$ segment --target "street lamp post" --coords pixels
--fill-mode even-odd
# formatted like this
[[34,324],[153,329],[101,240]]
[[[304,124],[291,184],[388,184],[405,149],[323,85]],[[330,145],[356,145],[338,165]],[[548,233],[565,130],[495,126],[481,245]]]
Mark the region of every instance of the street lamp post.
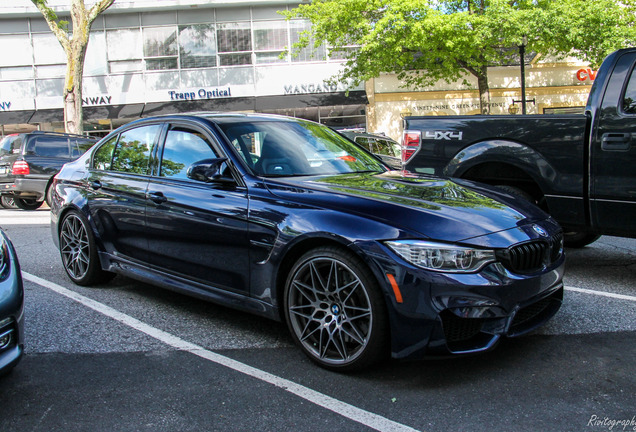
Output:
[[522,43],[519,47],[520,60],[521,78],[521,98],[522,114],[524,115],[527,113],[526,108],[526,100],[525,77],[525,48],[527,44],[527,38],[524,34],[523,38]]

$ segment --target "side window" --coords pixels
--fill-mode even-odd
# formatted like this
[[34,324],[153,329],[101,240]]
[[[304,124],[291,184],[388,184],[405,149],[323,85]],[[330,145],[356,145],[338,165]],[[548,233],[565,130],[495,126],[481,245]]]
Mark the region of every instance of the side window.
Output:
[[379,154],[397,157],[398,155],[396,152],[395,146],[393,142],[386,140],[378,139],[377,141],[379,150],[378,151]]
[[628,114],[636,114],[636,68],[634,68],[631,75],[627,86],[625,92],[623,99],[623,111]]
[[9,135],[4,138],[0,143],[0,155],[6,155],[20,153],[20,148],[22,143],[22,139],[20,135]]
[[69,139],[64,137],[49,137],[43,136],[41,137],[36,137],[34,141],[35,142],[33,152],[38,156],[62,158],[69,158]]
[[151,125],[147,126],[143,126],[123,132],[120,136],[119,140],[113,154],[111,170],[135,174],[147,175],[149,171],[149,164],[151,151],[156,143],[156,139],[161,128],[161,125]]
[[83,154],[95,143],[94,141],[78,139],[71,139],[71,158],[77,158]]
[[370,139],[366,137],[355,137],[355,142],[357,143],[369,151],[373,152],[373,149],[372,144]]
[[205,159],[209,159],[219,157],[213,150],[210,142],[204,135],[192,129],[181,127],[174,127],[168,132],[165,143],[161,163],[160,176],[177,179],[187,179],[187,169],[193,163]]
[[110,170],[111,168],[112,157],[115,146],[118,136],[115,136],[100,146],[95,152],[93,156],[93,168],[100,170]]

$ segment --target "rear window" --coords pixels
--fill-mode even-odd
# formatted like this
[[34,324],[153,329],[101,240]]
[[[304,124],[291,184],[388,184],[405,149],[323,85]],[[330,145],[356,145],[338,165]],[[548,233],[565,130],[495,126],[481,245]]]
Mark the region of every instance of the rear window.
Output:
[[64,137],[36,136],[29,146],[29,152],[39,156],[48,157],[65,158],[69,158],[69,138]]

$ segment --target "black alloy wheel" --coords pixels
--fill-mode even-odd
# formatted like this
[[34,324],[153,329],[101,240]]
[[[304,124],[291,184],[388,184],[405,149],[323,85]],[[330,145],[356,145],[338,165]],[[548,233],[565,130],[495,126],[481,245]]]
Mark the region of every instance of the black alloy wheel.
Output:
[[70,279],[76,284],[85,286],[106,281],[114,277],[113,273],[107,272],[101,269],[95,241],[89,225],[84,216],[74,211],[69,213],[63,218],[59,234],[59,244],[62,261],[65,270]]
[[14,201],[14,197],[10,195],[2,195],[0,198],[0,203],[4,208],[11,209],[16,209],[17,207]]
[[357,370],[383,360],[388,352],[388,323],[386,309],[379,286],[369,270],[358,257],[347,251],[331,247],[324,247],[312,250],[303,255],[293,267],[288,278],[285,291],[285,312],[288,325],[295,341],[310,359],[325,368],[338,371]]
[[41,207],[44,201],[38,201],[34,198],[23,198],[15,197],[14,200],[15,205],[20,209],[24,210],[31,211],[35,210]]

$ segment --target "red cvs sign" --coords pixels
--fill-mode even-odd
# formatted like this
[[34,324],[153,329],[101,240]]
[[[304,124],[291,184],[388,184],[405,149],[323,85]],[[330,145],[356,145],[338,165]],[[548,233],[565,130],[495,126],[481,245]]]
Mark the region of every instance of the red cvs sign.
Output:
[[595,71],[589,68],[585,69],[579,69],[576,74],[577,79],[580,81],[586,81],[588,78],[590,81],[594,81],[596,77],[597,73],[597,71]]

